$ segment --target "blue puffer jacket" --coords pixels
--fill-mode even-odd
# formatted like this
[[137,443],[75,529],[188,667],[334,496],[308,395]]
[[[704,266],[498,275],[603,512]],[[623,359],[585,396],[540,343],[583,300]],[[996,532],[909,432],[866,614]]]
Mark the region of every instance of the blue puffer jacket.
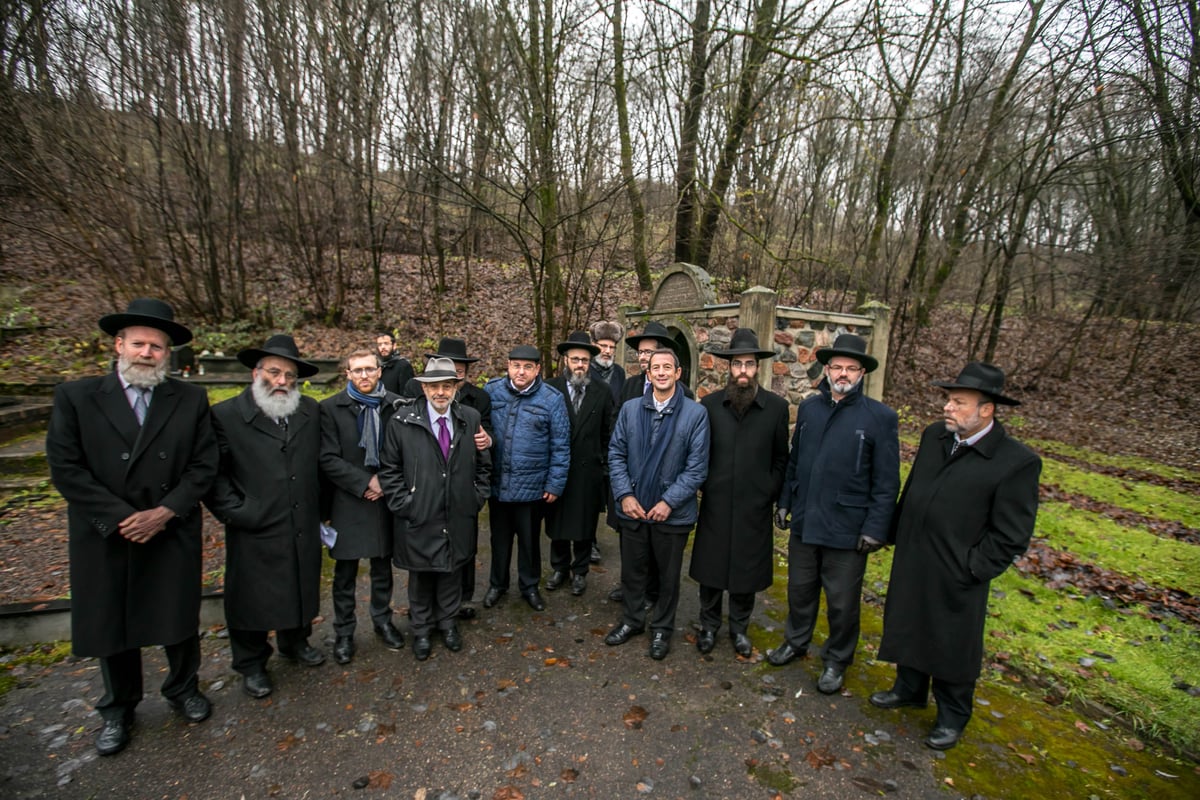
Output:
[[523,392],[516,392],[508,376],[490,380],[484,387],[492,402],[491,415],[494,439],[492,481],[492,496],[503,502],[530,502],[542,499],[543,492],[561,496],[565,490],[570,462],[570,423],[565,401],[560,392],[546,384],[539,377]]

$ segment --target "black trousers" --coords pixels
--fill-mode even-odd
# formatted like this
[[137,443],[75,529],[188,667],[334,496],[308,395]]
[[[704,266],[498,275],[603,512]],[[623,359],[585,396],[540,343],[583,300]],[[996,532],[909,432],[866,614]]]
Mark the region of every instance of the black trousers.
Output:
[[644,605],[652,575],[656,577],[659,591],[657,599],[649,613],[649,627],[656,632],[665,632],[668,636],[673,632],[679,596],[682,564],[690,527],[686,527],[621,520],[621,584],[623,592],[624,623],[636,629],[645,629],[647,622],[647,612]]
[[[138,703],[143,699],[144,690],[141,651],[139,647],[108,656],[100,658],[101,673],[104,681],[105,693],[95,707],[104,720],[130,719]],[[198,679],[197,675],[201,659],[198,633],[181,642],[163,646],[169,667],[168,675],[161,688],[161,693],[170,701],[182,701],[198,691]]]
[[516,537],[518,557],[518,588],[523,595],[538,588],[541,577],[541,557],[539,531],[543,501],[513,503],[490,499],[489,503],[492,555],[489,580],[491,588],[507,591],[510,581],[510,571],[514,536]]
[[[360,560],[356,559],[335,560],[333,576],[332,593],[334,616],[334,631],[336,636],[353,636],[356,628],[356,589]],[[369,609],[374,626],[379,627],[391,621],[392,611],[393,576],[391,558],[386,556],[369,558],[369,571],[371,587]]]
[[[701,585],[699,589],[700,611],[700,622],[703,629],[716,633],[721,628],[722,608],[725,591],[718,588]],[[749,622],[755,604],[755,593],[739,593],[729,592],[729,625],[731,634],[747,634]]]
[[916,669],[898,664],[896,679],[893,691],[904,698],[920,702],[927,702],[931,683],[933,694],[937,704],[936,727],[947,727],[962,731],[972,716],[975,682],[961,683],[948,682],[929,675]]
[[800,653],[806,652],[811,642],[818,612],[821,592],[825,593],[827,618],[829,631],[822,653],[825,666],[848,666],[853,662],[860,631],[861,592],[867,556],[856,551],[806,544],[795,534],[789,537],[788,557],[788,613],[785,629],[785,640]]
[[[228,628],[232,654],[232,667],[242,675],[260,674],[265,672],[267,662],[274,651],[268,641],[268,631],[263,631]],[[280,650],[294,652],[306,643],[312,629],[310,624],[303,627],[276,631],[276,642]]]
[[596,540],[591,539],[582,541],[562,540],[550,540],[550,562],[552,570],[579,575],[587,575],[589,571],[591,548]]
[[461,604],[461,570],[444,573],[409,570],[408,592],[411,627],[414,636],[429,636],[434,627],[444,631],[454,627],[457,613]]

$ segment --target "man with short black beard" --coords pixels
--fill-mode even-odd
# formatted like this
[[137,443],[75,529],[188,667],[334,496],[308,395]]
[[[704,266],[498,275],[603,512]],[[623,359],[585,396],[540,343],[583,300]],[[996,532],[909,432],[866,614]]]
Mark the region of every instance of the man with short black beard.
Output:
[[845,669],[852,663],[858,642],[862,582],[868,554],[882,547],[886,541],[899,487],[898,417],[892,409],[862,393],[863,377],[878,367],[878,360],[867,354],[865,339],[848,333],[837,336],[833,346],[816,350],[816,359],[825,366],[825,378],[818,387],[820,392],[800,404],[776,521],[784,529],[791,514],[788,554],[788,613],[783,644],[768,654],[768,662],[778,667],[805,655],[813,634],[822,589],[825,593],[829,633],[822,652],[824,667],[816,688],[830,695],[843,687]]
[[318,464],[321,439],[318,403],[301,394],[296,382],[317,373],[317,367],[301,359],[293,337],[279,333],[269,338],[263,348],[249,348],[238,353],[238,360],[252,369],[252,385],[235,397],[213,406],[213,415],[221,452],[221,470],[205,503],[226,528],[225,612],[235,670],[243,675],[243,691],[253,697],[264,698],[274,690],[265,666],[273,650],[266,638],[273,629],[280,655],[310,667],[324,663],[324,653],[308,644],[312,620],[318,615],[321,556]]
[[218,452],[205,390],[165,376],[172,346],[190,342],[191,331],[175,322],[171,306],[157,299],[139,298],[130,302],[125,313],[107,315],[98,322],[101,329],[113,336],[118,368],[107,375],[68,382],[57,387],[45,446],[53,483],[67,503],[72,599],[72,649],[77,656],[99,657],[105,692],[95,708],[105,723],[95,742],[101,756],[117,754],[129,744],[135,708],[143,696],[141,646],[163,645],[170,669],[161,690],[168,703],[189,722],[201,722],[211,714],[210,701],[200,692],[197,674],[200,663],[199,628],[202,558],[200,501],[217,474]]
[[701,401],[708,414],[710,433],[708,475],[703,489],[689,575],[699,583],[701,629],[696,646],[703,655],[712,651],[721,622],[724,593],[729,593],[729,635],[736,655],[749,659],[753,651],[747,631],[757,592],[769,588],[773,579],[773,547],[772,508],[779,495],[787,460],[788,404],[783,398],[759,387],[759,360],[772,358],[774,351],[761,349],[753,330],[740,328],[734,332],[728,349],[711,351],[714,356],[730,360],[728,387],[708,395]]

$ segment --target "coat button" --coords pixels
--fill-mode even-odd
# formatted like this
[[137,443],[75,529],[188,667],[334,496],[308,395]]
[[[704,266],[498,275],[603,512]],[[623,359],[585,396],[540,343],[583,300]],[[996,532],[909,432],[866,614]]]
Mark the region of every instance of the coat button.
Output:
[[160,489],[165,492],[169,490],[169,485],[165,483],[161,484],[160,485]]
[[130,453],[127,452],[123,452],[120,457],[122,461],[128,461],[130,457]]
[[164,451],[160,451],[159,456],[160,459],[165,460],[167,457],[167,453]]

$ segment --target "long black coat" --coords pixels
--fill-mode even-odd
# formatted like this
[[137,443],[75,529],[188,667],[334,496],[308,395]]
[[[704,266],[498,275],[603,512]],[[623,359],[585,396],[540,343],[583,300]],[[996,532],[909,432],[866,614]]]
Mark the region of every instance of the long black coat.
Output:
[[449,461],[444,460],[428,414],[428,402],[423,399],[403,399],[386,426],[379,476],[388,507],[394,514],[393,562],[399,568],[418,571],[445,573],[454,571],[475,555],[476,516],[489,496],[491,463],[489,452],[475,449],[473,437],[480,424],[478,412],[453,401],[449,413],[453,421]]
[[565,377],[560,376],[547,382],[561,392],[566,403],[571,426],[570,439],[570,462],[566,487],[561,497],[545,507],[547,536],[553,540],[587,541],[595,538],[599,515],[605,506],[607,490],[607,452],[615,417],[615,403],[607,384],[595,379],[587,386],[578,414],[574,409]]
[[885,606],[883,635],[878,657],[957,683],[974,682],[980,672],[989,583],[1028,548],[1036,517],[1041,459],[1021,443],[1009,437],[999,422],[973,447],[962,448],[950,459],[953,436],[940,421],[926,428],[894,518],[891,540],[896,544]]
[[[45,448],[54,485],[67,502],[69,551],[72,591],[72,644],[76,655],[103,657],[146,645],[177,644],[198,631],[202,565],[202,522],[199,503],[216,475],[218,454],[206,392],[201,388],[170,378],[154,389],[144,426],[139,426],[116,373],[78,380],[57,386]],[[144,544],[133,544],[116,532],[120,522],[133,513],[163,505],[178,514],[163,530]]]
[[[378,467],[367,467],[364,462],[365,452],[359,445],[360,435],[358,427],[359,404],[344,390],[320,402],[321,447],[320,462],[322,476],[331,485],[329,518],[338,535],[335,544],[330,550],[330,557],[341,561],[390,556],[392,552],[392,515],[384,500],[370,501],[363,497],[371,478],[378,471]],[[388,391],[380,405],[380,432],[386,430],[387,423],[401,397]]]
[[228,627],[246,630],[271,630],[303,628],[319,613],[319,588],[321,568],[319,459],[321,436],[318,404],[312,398],[302,397],[297,411],[289,417],[287,432],[259,410],[248,387],[240,394],[213,407],[213,417],[221,454],[221,470],[205,503],[226,528],[225,614]]
[[703,488],[689,574],[699,584],[736,593],[756,592],[770,587],[773,577],[773,535],[772,512],[783,482],[788,452],[787,426],[789,413],[786,400],[761,388],[740,421],[731,409],[724,389],[707,395],[701,402],[708,414],[710,433],[708,476]]

